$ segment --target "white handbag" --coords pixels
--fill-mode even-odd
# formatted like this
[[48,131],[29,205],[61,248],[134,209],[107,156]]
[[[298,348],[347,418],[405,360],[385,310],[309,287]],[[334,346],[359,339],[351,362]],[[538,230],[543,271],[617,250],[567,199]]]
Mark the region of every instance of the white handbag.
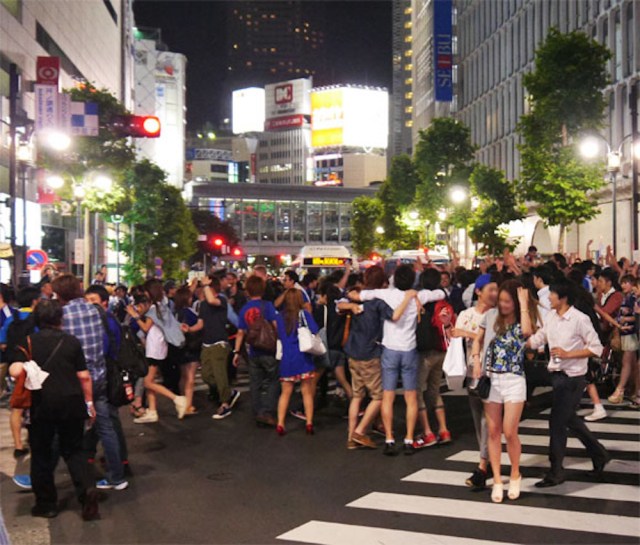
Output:
[[306,353],[316,356],[321,356],[325,354],[327,350],[319,335],[313,334],[309,328],[304,311],[300,311],[298,325],[298,338],[300,351]]
[[466,357],[463,343],[464,341],[462,337],[458,337],[452,339],[447,350],[443,364],[443,368],[449,389],[454,390],[462,388],[466,374]]

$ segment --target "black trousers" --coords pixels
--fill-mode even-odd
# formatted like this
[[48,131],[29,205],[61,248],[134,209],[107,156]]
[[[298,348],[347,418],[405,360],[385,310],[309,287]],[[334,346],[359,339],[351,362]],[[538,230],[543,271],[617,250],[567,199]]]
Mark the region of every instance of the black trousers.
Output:
[[563,373],[556,372],[551,374],[551,383],[553,388],[552,399],[552,405],[550,421],[550,455],[551,469],[550,476],[555,479],[563,478],[563,462],[565,455],[569,429],[582,442],[592,460],[596,462],[606,460],[607,452],[587,427],[583,419],[576,415],[576,411],[586,384],[585,377],[569,377]]
[[36,505],[45,508],[57,508],[57,491],[55,486],[54,475],[57,459],[54,453],[54,438],[57,433],[59,450],[68,467],[79,501],[83,502],[87,489],[95,487],[93,472],[83,451],[84,418],[71,420],[33,420],[29,428],[29,441],[32,453],[31,458],[31,474],[32,486],[36,499]]

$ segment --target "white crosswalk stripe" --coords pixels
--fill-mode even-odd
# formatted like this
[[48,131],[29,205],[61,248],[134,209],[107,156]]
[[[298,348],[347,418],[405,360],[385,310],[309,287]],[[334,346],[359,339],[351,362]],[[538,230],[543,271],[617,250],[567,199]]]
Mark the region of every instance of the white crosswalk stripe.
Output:
[[516,521],[520,524],[548,528],[594,533],[601,533],[604,527],[609,535],[637,536],[640,529],[640,522],[637,517],[629,517],[613,515],[588,513],[583,512],[522,506],[515,503],[496,504],[462,500],[404,494],[374,492],[348,504],[348,507],[362,508],[430,516],[480,521],[494,520],[501,521]]
[[[631,485],[624,485],[597,483],[589,483],[573,481],[568,481],[554,488],[553,493],[564,496],[620,501],[637,502],[639,494],[638,487]],[[423,469],[401,480],[408,482],[445,485],[460,487],[466,487],[465,480],[468,476],[468,472]],[[549,494],[549,490],[536,488],[534,484],[540,479],[532,479],[522,478],[521,492],[540,494]],[[503,477],[503,481],[507,487],[508,478]],[[493,484],[490,479],[488,485]]]
[[[640,420],[640,411],[634,410],[619,410],[615,411],[608,412],[607,418],[622,418],[626,420]],[[582,409],[577,412],[578,415],[583,417],[587,415],[592,413],[593,409],[589,408],[590,409]],[[552,409],[545,409],[539,414],[550,415]]]
[[[552,542],[545,536],[573,535],[570,542],[580,542],[590,535],[614,539],[637,539],[640,535],[640,519],[636,516],[640,505],[640,493],[637,484],[640,473],[640,459],[626,459],[640,450],[640,430],[636,424],[638,412],[618,410],[612,416],[626,421],[589,423],[589,427],[613,458],[605,468],[615,482],[588,482],[572,480],[572,471],[590,471],[594,466],[578,439],[569,437],[568,448],[580,450],[584,456],[567,456],[564,465],[569,480],[555,487],[539,489],[534,486],[540,477],[532,478],[531,468],[549,468],[548,453],[539,454],[539,447],[549,447],[548,434],[528,435],[527,430],[546,431],[549,421],[543,417],[531,417],[521,423],[521,439],[524,449],[520,462],[524,475],[521,485],[523,496],[520,501],[510,501],[506,496],[502,504],[492,504],[486,492],[486,501],[478,501],[479,495],[461,499],[459,490],[466,488],[465,481],[478,462],[478,451],[462,450],[446,458],[444,469],[422,469],[403,478],[400,482],[413,485],[408,493],[373,491],[347,504],[353,511],[353,521],[343,519],[339,522],[312,520],[279,536],[280,540],[327,545],[463,545],[500,544],[520,539],[508,533],[483,532],[478,526],[502,520],[526,535],[530,530],[540,541]],[[416,532],[416,524],[403,530],[402,520],[414,521],[416,516],[434,518],[443,521],[443,527],[452,528],[445,520],[456,521],[452,535]],[[363,520],[372,520],[369,514],[377,512],[388,516],[413,518],[374,518],[373,525],[361,525]],[[509,460],[507,452],[502,454],[502,464],[508,468]],[[425,523],[431,532],[438,531],[439,526]],[[475,536],[489,536],[496,541],[478,540]],[[377,527],[390,520],[391,528]],[[554,498],[567,498],[560,505]],[[506,492],[509,477],[503,477]],[[442,490],[451,487],[450,496]],[[637,440],[629,440],[629,436],[636,436]],[[629,507],[635,504],[635,513]]]
[[[607,466],[607,472],[613,473],[634,474],[640,474],[640,461],[634,460],[621,460],[613,459]],[[548,454],[533,454],[523,453],[520,462],[522,466],[530,467],[549,468]],[[563,460],[565,469],[586,471],[593,470],[593,465],[591,459],[587,458],[573,457],[567,457]],[[458,453],[447,458],[448,461],[473,463],[477,463],[478,459],[478,452],[466,450]],[[507,453],[503,453],[501,462],[505,465],[509,464],[509,459]]]
[[414,545],[493,545],[498,542],[457,537],[372,527],[312,521],[293,530],[279,536],[278,539],[307,543],[326,545]]
[[[611,434],[625,434],[636,435],[640,434],[640,426],[637,424],[616,424],[600,422],[587,423],[587,425],[590,431]],[[520,428],[548,430],[549,424],[547,420],[535,420],[531,419],[520,422]]]

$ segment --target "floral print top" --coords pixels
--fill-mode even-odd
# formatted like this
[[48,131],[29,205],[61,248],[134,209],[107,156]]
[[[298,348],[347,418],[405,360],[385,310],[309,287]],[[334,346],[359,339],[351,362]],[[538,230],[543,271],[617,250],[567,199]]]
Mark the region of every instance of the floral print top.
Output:
[[500,335],[496,335],[485,355],[485,367],[487,371],[499,373],[512,373],[518,375],[524,375],[524,358],[526,344],[526,340],[523,334],[521,325],[517,323],[508,327],[505,333]]

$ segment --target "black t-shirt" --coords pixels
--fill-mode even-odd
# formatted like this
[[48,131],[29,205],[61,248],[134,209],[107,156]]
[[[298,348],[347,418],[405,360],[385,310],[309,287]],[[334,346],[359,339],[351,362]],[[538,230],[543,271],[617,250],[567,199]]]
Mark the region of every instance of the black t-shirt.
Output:
[[[61,330],[51,329],[44,329],[31,336],[32,355],[34,360],[41,368],[49,373],[41,389],[32,392],[32,399],[31,418],[42,420],[61,420],[86,418],[87,412],[81,385],[77,376],[78,372],[87,370],[86,362],[82,346],[77,338]],[[55,350],[61,340],[60,346]]]
[[227,341],[226,323],[227,321],[227,309],[228,301],[223,297],[217,297],[221,300],[221,305],[217,306],[207,303],[206,299],[200,303],[199,318],[203,320],[204,324],[203,344],[208,345],[214,344],[221,341]]

